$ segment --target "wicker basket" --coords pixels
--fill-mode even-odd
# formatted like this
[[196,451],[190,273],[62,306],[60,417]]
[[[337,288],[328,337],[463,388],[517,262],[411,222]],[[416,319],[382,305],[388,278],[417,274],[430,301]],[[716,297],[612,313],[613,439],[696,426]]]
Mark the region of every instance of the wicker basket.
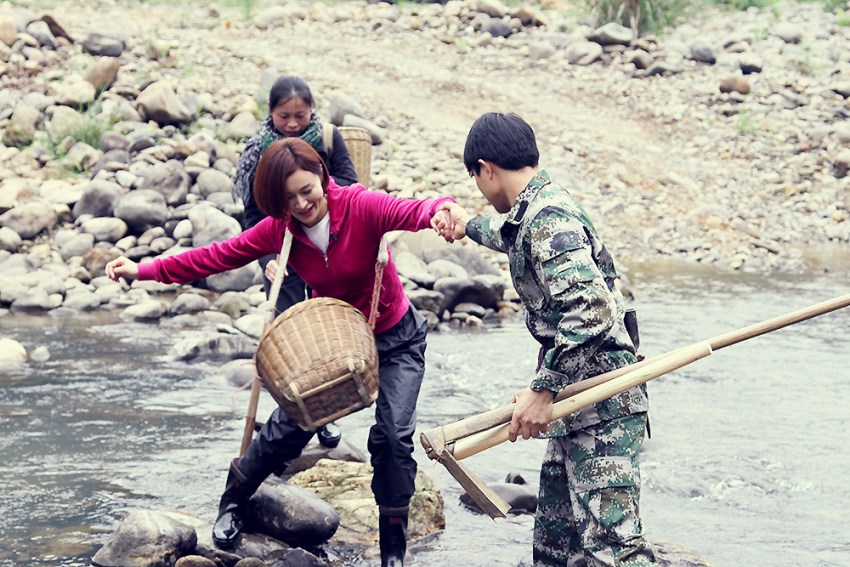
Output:
[[372,143],[371,136],[368,131],[362,128],[361,127],[339,127],[338,129],[344,139],[360,182],[367,187],[371,185],[371,161]]
[[257,374],[265,387],[286,413],[304,429],[313,430],[324,424],[371,405],[378,396],[378,358],[374,334],[362,313],[351,305],[338,299],[322,297],[297,303],[278,316],[266,329],[260,339],[256,355]]

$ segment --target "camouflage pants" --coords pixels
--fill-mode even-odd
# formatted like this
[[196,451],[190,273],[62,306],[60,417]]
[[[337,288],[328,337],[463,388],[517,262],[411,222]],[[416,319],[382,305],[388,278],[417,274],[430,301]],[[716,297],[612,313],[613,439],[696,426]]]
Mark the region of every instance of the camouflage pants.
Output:
[[645,433],[647,414],[641,413],[597,424],[562,437],[550,438],[541,468],[539,502],[535,520],[533,554],[534,566],[583,567],[644,567],[656,565],[652,549],[644,539],[639,512],[640,478],[638,464],[638,455]]

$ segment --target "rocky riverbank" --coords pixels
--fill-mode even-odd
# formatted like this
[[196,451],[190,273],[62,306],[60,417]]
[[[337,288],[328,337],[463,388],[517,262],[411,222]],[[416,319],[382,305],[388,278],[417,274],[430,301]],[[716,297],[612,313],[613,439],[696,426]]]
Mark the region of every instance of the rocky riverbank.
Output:
[[[459,160],[465,134],[477,114],[492,109],[521,112],[536,126],[545,168],[574,179],[573,192],[589,210],[615,257],[629,263],[666,257],[742,270],[805,270],[807,246],[846,245],[850,241],[849,130],[845,120],[850,89],[850,51],[842,16],[823,12],[817,4],[785,4],[731,15],[709,7],[663,37],[638,38],[618,26],[593,27],[558,2],[509,8],[494,0],[453,0],[443,4],[370,4],[365,2],[260,4],[250,14],[229,5],[112,2],[2,3],[0,17],[0,309],[70,312],[120,308],[127,319],[208,325],[209,335],[172,348],[178,358],[244,359],[252,355],[263,323],[263,295],[254,265],[178,289],[149,282],[120,285],[102,277],[104,263],[121,254],[140,260],[218,241],[238,233],[241,208],[230,196],[230,179],[245,139],[256,131],[267,87],[278,74],[301,74],[314,88],[321,114],[337,124],[366,127],[374,139],[371,187],[409,198],[449,193],[473,210],[487,210]],[[394,255],[412,301],[427,314],[432,325],[478,325],[518,311],[501,259],[466,243],[448,247],[422,234],[395,240]],[[0,359],[45,359],[50,353],[0,337]],[[188,553],[192,534],[180,531],[181,553]]]

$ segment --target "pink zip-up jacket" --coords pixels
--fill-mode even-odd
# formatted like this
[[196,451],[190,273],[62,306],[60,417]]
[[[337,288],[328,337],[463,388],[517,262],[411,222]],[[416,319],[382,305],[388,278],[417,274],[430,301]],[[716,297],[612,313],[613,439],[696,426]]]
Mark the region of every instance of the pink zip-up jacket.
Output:
[[[417,231],[430,227],[430,221],[443,201],[454,201],[448,197],[418,200],[400,199],[378,191],[370,191],[358,183],[346,188],[338,186],[331,180],[327,194],[330,223],[330,241],[325,255],[313,245],[297,221],[289,223],[293,241],[288,263],[313,290],[314,297],[333,297],[345,301],[361,311],[368,318],[371,306],[371,297],[375,279],[375,264],[381,238],[387,232],[395,230]],[[279,253],[287,222],[267,217],[253,227],[231,239],[138,265],[138,279],[172,283],[186,283],[243,266],[268,254]],[[384,332],[399,322],[409,308],[409,301],[405,294],[391,256],[383,274],[375,334]]]

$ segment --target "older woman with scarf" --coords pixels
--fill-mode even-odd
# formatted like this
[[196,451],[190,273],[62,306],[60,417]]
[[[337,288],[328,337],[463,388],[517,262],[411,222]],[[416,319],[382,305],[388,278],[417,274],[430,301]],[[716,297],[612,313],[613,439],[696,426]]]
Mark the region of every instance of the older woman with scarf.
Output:
[[[330,175],[339,186],[348,186],[358,181],[355,169],[343,137],[333,125],[321,121],[314,107],[314,101],[310,88],[304,80],[295,76],[284,76],[277,79],[270,90],[269,106],[270,113],[258,133],[247,142],[239,161],[233,181],[233,197],[243,202],[245,209],[243,229],[251,228],[266,216],[259,208],[254,198],[253,187],[258,162],[273,141],[285,138],[296,137],[308,143],[319,155],[328,167]],[[276,305],[276,312],[280,313],[309,296],[310,292],[303,280],[291,267],[287,267]],[[334,422],[319,428],[317,437],[322,445],[329,448],[337,447],[341,439],[341,432]],[[268,298],[274,270],[278,267],[272,253],[260,259],[259,263],[264,272],[264,287]],[[331,145],[324,142],[328,139],[332,140]],[[326,128],[332,128],[332,132],[326,132]]]

